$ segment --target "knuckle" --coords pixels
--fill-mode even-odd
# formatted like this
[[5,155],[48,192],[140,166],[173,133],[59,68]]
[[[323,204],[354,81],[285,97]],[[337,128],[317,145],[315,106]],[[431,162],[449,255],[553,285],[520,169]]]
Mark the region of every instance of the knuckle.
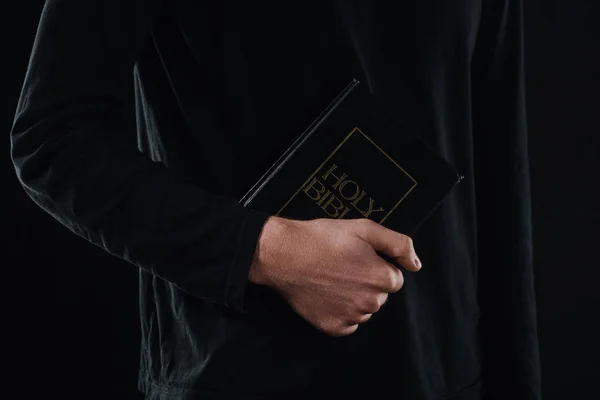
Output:
[[398,281],[397,285],[394,289],[394,292],[396,292],[400,290],[403,287],[404,281],[403,275],[401,271],[398,271]]
[[379,300],[380,295],[376,297],[372,297],[367,299],[364,303],[362,309],[364,309],[364,311],[369,313],[373,313],[377,312],[380,308],[382,304],[380,298]]
[[358,317],[356,324],[360,324],[365,323],[371,318],[373,313],[368,313],[361,315],[359,319]]
[[396,270],[394,276],[394,282],[389,291],[390,292],[395,292],[399,291],[402,287],[404,282],[403,274],[400,270]]
[[364,316],[366,314],[359,314],[350,318],[346,321],[346,327],[362,323],[363,322]]
[[342,336],[345,330],[348,326],[348,324],[345,320],[345,318],[330,318],[325,322],[321,323],[319,327],[321,331],[331,336]]
[[390,273],[389,268],[385,267],[385,270],[381,271],[373,275],[371,279],[371,285],[378,290],[387,291],[391,288],[392,284],[391,280],[393,279]]
[[356,324],[346,328],[341,332],[339,336],[347,336],[355,332],[358,328],[358,324]]
[[393,287],[397,285],[399,277],[399,270],[397,267],[393,266],[389,266],[388,269],[388,276],[389,281],[392,286]]
[[394,267],[387,267],[382,287],[387,291],[390,291],[395,289],[398,286],[399,282],[399,277],[397,269]]
[[379,307],[381,307],[387,302],[389,298],[388,293],[384,293],[384,294],[379,295],[377,300],[378,302]]

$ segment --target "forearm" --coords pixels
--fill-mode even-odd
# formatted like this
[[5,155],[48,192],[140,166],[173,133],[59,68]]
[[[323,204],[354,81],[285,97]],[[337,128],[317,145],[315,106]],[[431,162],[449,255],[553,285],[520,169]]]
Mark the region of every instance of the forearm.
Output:
[[44,8],[11,135],[11,156],[19,179],[28,195],[43,209],[75,233],[109,252],[170,282],[192,295],[241,309],[244,290],[259,234],[268,215],[245,208],[235,199],[218,196],[189,183],[170,172],[163,164],[154,162],[135,148],[135,133],[124,120],[124,101],[137,51],[148,37],[156,9],[152,1],[123,2],[119,0],[91,1],[61,0],[48,2]]

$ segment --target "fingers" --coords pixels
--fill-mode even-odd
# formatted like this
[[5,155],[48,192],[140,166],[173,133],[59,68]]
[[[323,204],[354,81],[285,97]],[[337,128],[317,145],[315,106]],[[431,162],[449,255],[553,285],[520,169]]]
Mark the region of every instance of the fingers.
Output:
[[359,325],[367,322],[387,301],[389,297],[387,293],[383,293],[375,296],[371,296],[361,301],[355,301],[354,304],[348,309],[354,309],[352,317],[337,318],[330,318],[327,324],[321,324],[318,328],[322,331],[332,336],[345,336],[353,333],[358,329]]
[[358,315],[348,320],[347,323],[350,327],[351,326],[364,323],[368,321],[375,313],[379,311],[382,306],[386,303],[389,297],[387,293],[384,293],[377,296],[369,298],[362,303],[358,308]]
[[418,271],[421,267],[421,263],[414,248],[412,239],[410,237],[387,228],[371,220],[365,218],[357,220],[360,227],[357,233],[363,239],[369,243],[374,249],[383,253],[390,257],[394,258],[398,263],[408,270],[413,271]]
[[350,321],[348,321],[348,325],[351,326],[352,326],[364,323],[368,321],[372,316],[374,314],[369,313],[367,314],[362,314],[361,316]]
[[[394,293],[399,291],[402,287],[404,283],[404,278],[401,270],[394,265],[377,256],[378,258],[373,263],[374,268],[369,269],[368,283],[370,287],[374,289],[378,292],[385,296],[389,293]],[[379,306],[383,303],[379,302]],[[373,311],[367,310],[365,310],[371,312]]]
[[328,331],[324,331],[328,334],[332,336],[338,337],[345,336],[349,335],[355,332],[358,328],[358,324],[354,324],[349,326],[338,329]]
[[388,298],[388,293],[378,293],[376,294],[372,294],[360,300],[354,300],[353,306],[356,311],[361,314],[373,314],[379,311],[380,308],[387,302]]

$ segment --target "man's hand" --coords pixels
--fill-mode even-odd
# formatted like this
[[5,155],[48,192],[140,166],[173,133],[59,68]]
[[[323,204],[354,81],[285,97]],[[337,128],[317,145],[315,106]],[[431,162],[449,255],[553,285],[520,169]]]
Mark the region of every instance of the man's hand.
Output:
[[259,238],[254,261],[249,272],[249,280],[255,283],[268,285],[277,291],[301,317],[320,330],[333,336],[344,336],[355,332],[359,324],[367,321],[387,300],[388,294],[399,291],[403,284],[403,272],[379,256],[376,250],[394,259],[406,269],[417,272],[420,268],[420,262],[415,252],[411,238],[387,228],[369,219],[317,219],[306,221],[292,220],[273,216],[268,219]]

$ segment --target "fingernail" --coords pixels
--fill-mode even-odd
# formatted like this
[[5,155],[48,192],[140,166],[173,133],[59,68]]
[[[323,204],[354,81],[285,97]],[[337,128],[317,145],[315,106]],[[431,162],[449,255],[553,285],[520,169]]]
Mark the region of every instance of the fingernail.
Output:
[[420,270],[422,266],[422,264],[419,258],[417,257],[416,256],[414,261],[416,265]]

